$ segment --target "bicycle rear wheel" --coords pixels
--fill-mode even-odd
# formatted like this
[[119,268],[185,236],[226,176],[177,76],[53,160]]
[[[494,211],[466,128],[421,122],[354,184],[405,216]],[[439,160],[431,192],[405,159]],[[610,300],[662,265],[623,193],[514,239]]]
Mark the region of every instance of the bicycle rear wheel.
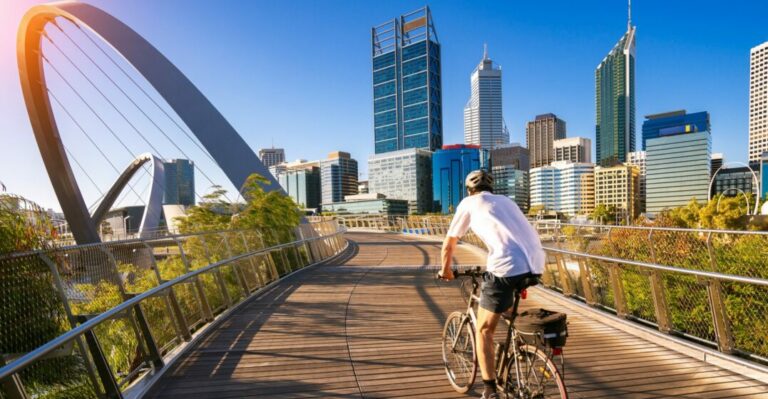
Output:
[[518,362],[520,376],[518,385],[518,377],[516,368],[514,364],[510,364],[508,368],[506,382],[504,391],[509,399],[514,398],[541,399],[568,399],[567,391],[562,376],[553,362],[541,349],[531,345],[522,345],[519,349],[518,358],[509,360],[512,362]]
[[448,317],[445,324],[442,337],[442,348],[443,358],[446,374],[450,383],[455,390],[460,393],[465,393],[470,390],[475,380],[477,371],[477,358],[475,348],[475,339],[472,325],[464,314],[460,312],[453,312]]

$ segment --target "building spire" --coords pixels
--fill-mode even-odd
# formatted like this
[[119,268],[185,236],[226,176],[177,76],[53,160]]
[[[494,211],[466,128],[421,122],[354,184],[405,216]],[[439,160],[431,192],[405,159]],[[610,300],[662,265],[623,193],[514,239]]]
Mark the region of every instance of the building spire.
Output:
[[488,58],[488,56],[487,43],[484,43],[484,49],[483,56],[483,60],[487,60]]
[[627,27],[627,31],[631,30],[631,0],[628,0],[628,18]]

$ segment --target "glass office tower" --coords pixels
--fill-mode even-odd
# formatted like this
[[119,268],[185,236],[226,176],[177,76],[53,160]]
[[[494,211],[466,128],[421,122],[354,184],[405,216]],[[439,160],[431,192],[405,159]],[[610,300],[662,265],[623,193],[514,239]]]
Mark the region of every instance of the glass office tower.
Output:
[[163,162],[165,179],[165,187],[163,204],[168,205],[178,205],[191,206],[195,204],[194,165],[192,161],[184,159],[174,159],[169,161]]
[[665,136],[683,133],[701,132],[710,130],[710,120],[709,113],[705,111],[687,114],[685,110],[674,111],[650,115],[646,116],[642,126],[642,150],[646,151],[646,144],[647,140]]
[[521,170],[509,165],[497,166],[492,166],[492,174],[494,177],[494,193],[506,196],[513,200],[524,213],[528,212],[529,206],[529,191],[528,172]]
[[611,166],[620,162],[627,162],[627,153],[635,151],[635,29],[628,20],[627,31],[609,53],[598,66],[595,72],[596,90],[596,163],[605,166]]
[[708,130],[702,132],[678,133],[647,140],[646,161],[646,212],[655,214],[666,209],[685,205],[693,198],[702,201],[707,201],[710,179],[711,135]]
[[329,154],[328,159],[320,161],[321,181],[321,205],[342,202],[346,196],[358,194],[358,165],[356,160],[351,158],[349,153],[338,151]]
[[482,168],[488,170],[489,166],[489,158],[488,151],[481,148],[477,145],[448,145],[437,151],[432,155],[433,179],[433,212],[453,213],[461,200],[467,195],[464,183],[465,177],[472,171]]
[[442,146],[442,109],[440,48],[429,7],[424,7],[372,28],[372,47],[375,154],[411,148],[427,149],[433,151]]
[[383,154],[371,155],[368,160],[369,192],[383,194],[390,199],[400,199],[408,201],[410,213],[425,213],[431,211],[432,201],[432,153],[426,150],[416,149],[407,149]]

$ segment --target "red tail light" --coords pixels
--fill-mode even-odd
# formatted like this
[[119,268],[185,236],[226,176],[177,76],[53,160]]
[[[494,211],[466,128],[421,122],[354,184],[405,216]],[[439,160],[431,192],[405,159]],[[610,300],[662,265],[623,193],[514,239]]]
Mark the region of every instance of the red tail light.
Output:
[[552,353],[553,356],[557,356],[562,355],[563,351],[562,348],[553,348]]
[[527,289],[523,289],[521,292],[521,298],[523,299],[527,299]]

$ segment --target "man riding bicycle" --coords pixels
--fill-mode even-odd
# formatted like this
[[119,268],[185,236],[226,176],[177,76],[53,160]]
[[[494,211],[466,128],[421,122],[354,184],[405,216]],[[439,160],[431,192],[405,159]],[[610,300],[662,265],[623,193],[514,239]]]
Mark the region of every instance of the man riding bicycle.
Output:
[[483,169],[471,172],[466,178],[465,183],[469,196],[463,199],[458,206],[442,246],[442,270],[439,274],[443,280],[452,280],[454,276],[451,267],[452,258],[459,239],[465,235],[470,228],[483,242],[488,249],[486,271],[483,280],[477,317],[477,348],[478,360],[484,385],[483,398],[498,398],[496,391],[493,336],[501,314],[511,307],[514,293],[522,281],[533,274],[541,274],[544,268],[545,256],[538,234],[515,203],[509,197],[493,194],[493,176]]

